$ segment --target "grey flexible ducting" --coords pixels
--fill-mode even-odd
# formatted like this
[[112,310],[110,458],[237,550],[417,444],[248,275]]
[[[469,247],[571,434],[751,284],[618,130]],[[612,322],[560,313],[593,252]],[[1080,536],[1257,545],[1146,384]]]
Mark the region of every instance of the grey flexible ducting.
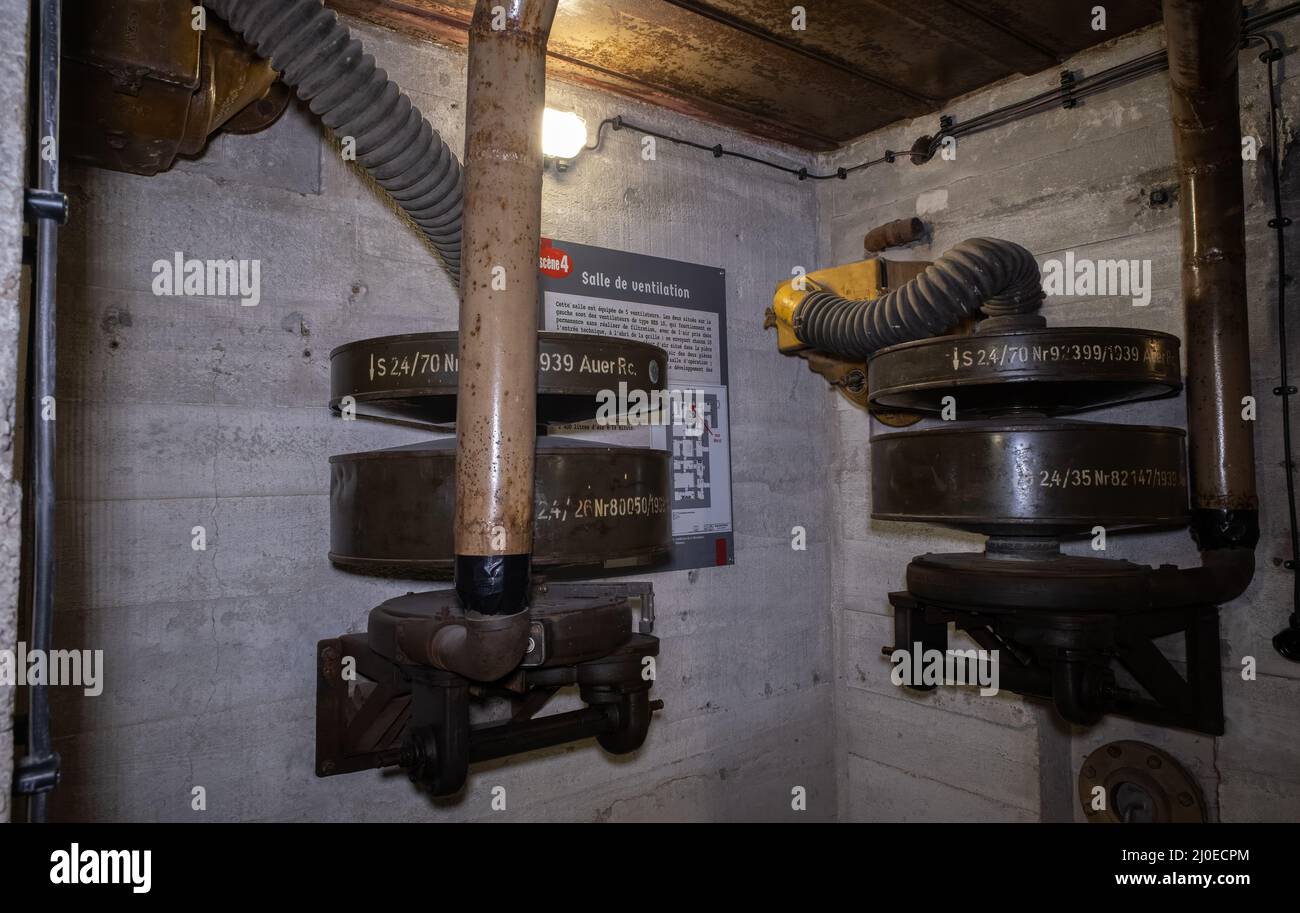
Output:
[[462,217],[462,170],[459,160],[397,84],[391,81],[332,11],[324,8],[319,0],[206,0],[206,6],[221,17],[279,72],[283,78],[338,137],[354,137],[358,161],[424,233],[442,259],[454,283],[459,284]]
[[1020,245],[1003,240],[978,238],[961,242],[932,263],[922,274],[895,290],[873,300],[851,300],[821,290],[808,294],[795,309],[793,328],[798,339],[814,348],[847,358],[865,359],[881,348],[901,343],[941,335],[952,330],[962,319],[982,310],[989,318],[1007,318],[1036,314],[1043,296],[1038,265],[1032,254]]

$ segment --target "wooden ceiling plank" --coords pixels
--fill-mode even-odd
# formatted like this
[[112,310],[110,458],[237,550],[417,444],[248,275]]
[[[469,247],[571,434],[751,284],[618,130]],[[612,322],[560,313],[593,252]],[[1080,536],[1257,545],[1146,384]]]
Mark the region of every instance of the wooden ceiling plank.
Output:
[[[626,73],[616,72],[552,50],[548,56],[554,64],[554,74],[558,79],[644,102],[672,111],[805,151],[826,152],[838,148],[843,138],[824,135],[794,120],[774,120],[766,115],[690,95],[676,87],[655,85]],[[444,12],[398,0],[377,3],[372,0],[326,0],[328,5],[340,12],[374,24],[395,29],[407,34],[459,47],[467,46],[469,22]]]
[[1043,58],[1043,67],[1050,66],[1060,60],[1060,54],[1058,50],[1035,40],[979,9],[977,4],[964,0],[938,0],[938,1],[959,11],[969,17],[976,19],[986,26],[991,28]]
[[[889,123],[935,111],[945,102],[1016,72],[1037,73],[1079,50],[1158,20],[1158,0],[1143,0],[1117,13],[1109,31],[1090,33],[1084,23],[1075,29],[1072,0],[964,0],[915,0],[925,6],[868,0],[873,12],[866,21],[860,7],[831,5],[854,29],[825,31],[819,38],[783,36],[770,8],[741,0],[573,0],[551,36],[550,67],[557,79],[636,99],[798,149],[827,152]],[[324,0],[341,13],[445,45],[465,47],[474,0]],[[946,47],[968,65],[946,65],[934,56]],[[920,42],[931,52],[905,52]]]
[[780,36],[700,0],[662,0],[672,5],[759,39],[764,42],[773,44],[862,80],[869,82],[931,108],[937,107],[940,101],[900,85],[888,79],[867,71],[835,56]]

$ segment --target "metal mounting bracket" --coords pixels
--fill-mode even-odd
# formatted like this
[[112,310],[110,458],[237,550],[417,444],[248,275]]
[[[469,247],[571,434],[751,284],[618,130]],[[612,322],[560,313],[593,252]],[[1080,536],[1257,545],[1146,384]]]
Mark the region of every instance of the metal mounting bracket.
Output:
[[[999,687],[1024,695],[1053,701],[1062,717],[1076,725],[1091,725],[1108,713],[1150,723],[1217,735],[1224,733],[1218,607],[1203,606],[1135,612],[1077,614],[1054,611],[988,611],[922,602],[905,591],[889,595],[895,610],[895,647],[884,648],[890,653],[920,643],[923,650],[948,651],[948,623],[967,633],[983,649],[998,656]],[[1183,672],[1156,646],[1156,639],[1182,633],[1187,649]],[[1115,668],[1123,669],[1138,688],[1117,682]]]

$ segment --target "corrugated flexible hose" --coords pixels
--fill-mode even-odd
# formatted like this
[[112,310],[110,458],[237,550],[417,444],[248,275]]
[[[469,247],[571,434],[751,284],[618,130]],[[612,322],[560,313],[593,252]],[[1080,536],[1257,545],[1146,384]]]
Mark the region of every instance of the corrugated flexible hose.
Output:
[[795,311],[793,327],[798,339],[814,348],[847,358],[865,359],[878,350],[896,344],[936,336],[950,331],[963,319],[981,310],[988,318],[1012,318],[1036,315],[1043,296],[1038,265],[1032,254],[1022,246],[1004,240],[979,238],[963,241],[932,263],[923,273],[901,287],[873,300],[852,300],[822,291],[812,292],[802,300]]
[[206,5],[221,17],[271,64],[337,137],[353,137],[358,161],[425,234],[458,286],[460,273],[462,214],[462,168],[459,160],[417,108],[336,17],[317,0],[208,0]]

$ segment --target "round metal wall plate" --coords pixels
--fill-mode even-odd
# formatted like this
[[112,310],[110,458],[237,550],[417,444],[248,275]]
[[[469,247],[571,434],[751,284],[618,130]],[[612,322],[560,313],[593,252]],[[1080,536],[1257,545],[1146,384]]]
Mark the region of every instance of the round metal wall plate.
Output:
[[872,518],[931,523],[996,535],[1055,536],[1088,533],[1096,526],[1112,529],[1143,526],[1177,526],[1187,521],[1188,502],[1183,430],[1173,428],[1043,420],[1006,422],[986,421],[877,436],[871,443]]
[[1088,823],[1204,823],[1207,819],[1203,796],[1197,783],[1180,763],[1166,752],[1152,745],[1137,741],[1123,740],[1106,744],[1091,752],[1083,763],[1078,779],[1078,797]]
[[[347,343],[331,351],[331,408],[337,413],[343,410],[345,397],[351,397],[358,414],[439,424],[455,422],[458,375],[458,332],[449,331],[390,336]],[[610,337],[542,331],[539,335],[538,368],[538,422],[573,422],[596,418],[601,391],[639,390],[648,395],[666,388],[667,352],[652,344]]]
[[[534,566],[553,568],[573,566],[636,567],[654,564],[666,558],[671,548],[670,453],[662,450],[598,445],[572,439],[542,437],[538,442],[535,485]],[[455,439],[449,438],[389,449],[331,457],[331,561],[349,570],[389,576],[446,579],[453,570],[454,541]]]
[[949,395],[954,398],[956,413],[962,417],[1027,412],[1058,415],[1171,394],[1181,389],[1179,338],[1165,333],[1123,328],[1067,327],[978,335],[938,337],[889,347],[876,353],[868,363],[869,402],[876,410],[939,413]]

